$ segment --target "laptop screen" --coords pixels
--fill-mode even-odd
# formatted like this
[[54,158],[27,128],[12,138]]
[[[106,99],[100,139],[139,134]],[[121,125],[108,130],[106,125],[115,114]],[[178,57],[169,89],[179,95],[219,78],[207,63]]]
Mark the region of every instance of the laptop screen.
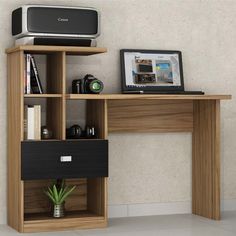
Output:
[[129,90],[136,91],[166,91],[175,90],[182,91],[184,90],[183,77],[182,66],[181,51],[147,50],[137,50],[125,49],[121,51],[121,61],[122,83],[122,90],[125,91]]

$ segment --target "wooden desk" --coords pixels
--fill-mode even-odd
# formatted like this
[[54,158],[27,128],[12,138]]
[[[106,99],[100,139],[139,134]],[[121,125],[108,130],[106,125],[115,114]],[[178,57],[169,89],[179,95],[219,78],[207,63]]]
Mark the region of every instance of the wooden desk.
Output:
[[[45,99],[46,124],[52,131],[54,141],[66,142],[67,100],[87,100],[87,107],[86,124],[95,126],[99,139],[108,139],[108,132],[192,132],[193,136],[192,149],[192,165],[193,171],[192,186],[192,213],[216,220],[220,219],[220,100],[231,99],[230,95],[137,95],[103,94],[99,95],[85,94],[66,94],[66,89],[68,84],[66,71],[67,67],[67,55],[80,56],[86,56],[107,52],[106,48],[90,47],[68,47],[24,45],[6,49],[8,65],[8,169],[8,225],[21,232],[32,232],[107,227],[107,177],[103,177],[66,180],[80,186],[77,193],[69,202],[70,206],[66,217],[61,219],[55,219],[50,216],[50,211],[49,201],[45,196],[42,189],[50,185],[51,180],[23,181],[22,176],[22,162],[21,144],[26,141],[24,137],[24,107],[29,101],[37,106],[39,98]],[[24,94],[25,53],[46,55],[46,81],[45,94]],[[50,146],[50,140],[37,142],[47,142]],[[31,98],[38,99],[33,103]]]
[[[231,99],[231,95],[131,95],[109,94],[94,95],[70,94],[66,99],[72,99],[87,100],[88,118],[87,122],[92,124],[96,121],[95,117],[101,117],[100,121],[97,127],[104,127],[100,129],[105,133],[112,132],[192,132],[192,213],[198,215],[212,219],[220,220],[220,100]],[[107,133],[102,136],[107,137]]]

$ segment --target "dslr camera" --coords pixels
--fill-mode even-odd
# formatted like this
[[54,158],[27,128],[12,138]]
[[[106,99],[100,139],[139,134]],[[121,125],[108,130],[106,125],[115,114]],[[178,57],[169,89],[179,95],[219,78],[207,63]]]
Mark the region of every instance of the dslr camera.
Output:
[[102,81],[100,80],[99,80],[92,75],[91,74],[87,74],[83,79],[79,79],[75,80],[72,81],[72,93],[75,94],[98,94],[102,91],[104,86]]
[[84,131],[78,124],[76,124],[72,126],[71,127],[66,129],[66,138],[69,139],[75,139],[86,138],[88,139],[93,138],[97,138],[97,133],[96,135],[95,127],[93,126],[86,126]]

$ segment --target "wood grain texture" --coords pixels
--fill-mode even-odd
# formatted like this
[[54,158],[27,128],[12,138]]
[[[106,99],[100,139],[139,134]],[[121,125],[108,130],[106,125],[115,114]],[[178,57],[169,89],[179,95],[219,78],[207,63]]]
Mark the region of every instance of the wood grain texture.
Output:
[[108,126],[109,132],[191,132],[193,127],[193,105],[192,101],[174,100],[161,100],[163,101],[155,100],[112,100],[108,102]]
[[62,112],[62,121],[61,127],[62,137],[61,135],[62,140],[66,140],[66,101],[67,103],[66,96],[66,54],[64,51],[61,55],[62,65],[62,75],[61,73],[62,79],[61,89],[62,97],[62,108],[61,106]]
[[[61,220],[73,218],[86,218],[90,217],[102,219],[103,217],[97,215],[87,210],[80,210],[76,211],[74,210],[72,211],[66,211],[64,216]],[[34,221],[41,221],[46,220],[46,221],[54,219],[53,217],[52,219],[52,212],[47,212],[47,214],[43,213],[31,213],[25,214],[25,223],[31,222]]]
[[162,100],[225,100],[230,99],[233,97],[230,95],[202,95],[177,95],[165,94],[167,95],[161,94],[112,94],[67,94],[67,99],[71,99],[90,100],[100,100],[104,99],[109,100],[120,100],[124,99],[126,100],[130,99],[134,100],[142,99],[140,100],[149,99],[155,100],[153,99]]
[[41,54],[45,54],[57,52],[64,52],[69,55],[90,55],[108,52],[106,48],[98,47],[81,47],[61,46],[50,46],[30,45],[20,45],[22,46],[17,46],[12,48],[6,49],[6,53],[11,53],[20,51],[24,51],[28,53]]
[[49,128],[53,131],[53,138],[58,139],[65,140],[65,127],[66,123],[65,118],[66,120],[65,107],[65,97],[66,63],[66,56],[65,52],[55,52],[52,54],[47,55],[47,91],[51,94],[60,94],[62,98],[56,98],[54,99],[49,97],[47,100],[47,124]]
[[[107,222],[107,193],[107,178],[98,178],[94,179],[89,179],[88,182],[88,209],[97,214],[100,215],[104,216],[106,224]],[[103,139],[107,139],[108,137],[108,133],[107,110],[107,101],[105,100],[91,100],[87,101],[87,108],[86,117],[87,125],[94,125],[98,133],[98,137]]]
[[54,218],[48,219],[26,221],[25,221],[23,230],[25,233],[34,232],[57,231],[62,230],[67,230],[86,229],[99,228],[103,228],[107,226],[107,220],[103,218],[105,217],[100,216],[92,215],[94,214],[86,215],[81,214],[79,215],[75,215],[75,217],[71,217],[59,219],[52,219]]
[[[51,180],[36,180],[32,181],[25,181],[24,186],[24,211],[26,220],[30,220],[29,214],[36,213],[48,213],[50,216],[51,207],[51,203],[46,195],[45,196],[44,190],[46,190],[48,186],[50,186],[52,182]],[[66,211],[70,211],[87,210],[87,179],[68,179],[65,183],[71,186],[76,185],[76,188],[67,199],[65,206]]]
[[11,54],[7,56],[8,68],[8,81],[7,79],[8,85],[7,101],[8,105],[8,118],[7,127],[8,131],[7,146],[8,175],[7,179],[8,193],[7,199],[8,211],[7,221],[8,219],[8,225],[21,232],[23,229],[23,182],[19,181],[21,180],[21,142],[23,139],[23,93],[24,87],[23,83],[24,79],[24,56],[23,52],[16,52]]
[[104,185],[105,181],[103,180],[106,178],[99,177],[101,178],[96,178],[88,179],[88,210],[99,216],[104,216],[105,218],[104,196]]
[[52,98],[53,97],[58,98],[62,97],[62,94],[24,94],[24,98]]
[[97,132],[98,136],[98,138],[105,139],[107,139],[108,135],[107,122],[107,101],[105,100],[88,100],[86,104],[86,121],[87,125],[94,126]]
[[65,73],[64,75],[65,69],[65,53],[61,52],[57,52],[55,53],[54,53],[47,55],[47,88],[45,92],[49,94],[62,94],[63,90],[63,85],[65,78]]
[[192,142],[192,186],[192,210],[193,214],[195,214],[206,217],[211,219],[220,220],[220,101],[211,101],[194,101],[194,126]]
[[66,182],[67,185],[72,186],[76,185],[76,189],[69,195],[66,201],[65,207],[66,211],[72,211],[70,212],[76,211],[87,210],[87,179],[85,178],[81,178],[79,179],[67,179]]
[[52,133],[52,138],[62,140],[64,136],[64,132],[63,111],[63,99],[61,98],[47,98],[46,120],[46,124],[50,131],[51,129]]

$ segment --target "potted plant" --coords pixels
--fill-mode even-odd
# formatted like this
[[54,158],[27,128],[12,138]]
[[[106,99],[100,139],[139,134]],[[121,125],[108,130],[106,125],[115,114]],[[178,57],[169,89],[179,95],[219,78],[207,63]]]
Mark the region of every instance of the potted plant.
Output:
[[51,185],[51,187],[47,187],[49,188],[45,191],[45,193],[53,203],[53,217],[59,218],[64,216],[64,206],[66,198],[69,196],[76,187],[77,186],[72,186],[70,187],[65,185],[65,181],[63,179],[62,181],[58,181],[58,182]]

